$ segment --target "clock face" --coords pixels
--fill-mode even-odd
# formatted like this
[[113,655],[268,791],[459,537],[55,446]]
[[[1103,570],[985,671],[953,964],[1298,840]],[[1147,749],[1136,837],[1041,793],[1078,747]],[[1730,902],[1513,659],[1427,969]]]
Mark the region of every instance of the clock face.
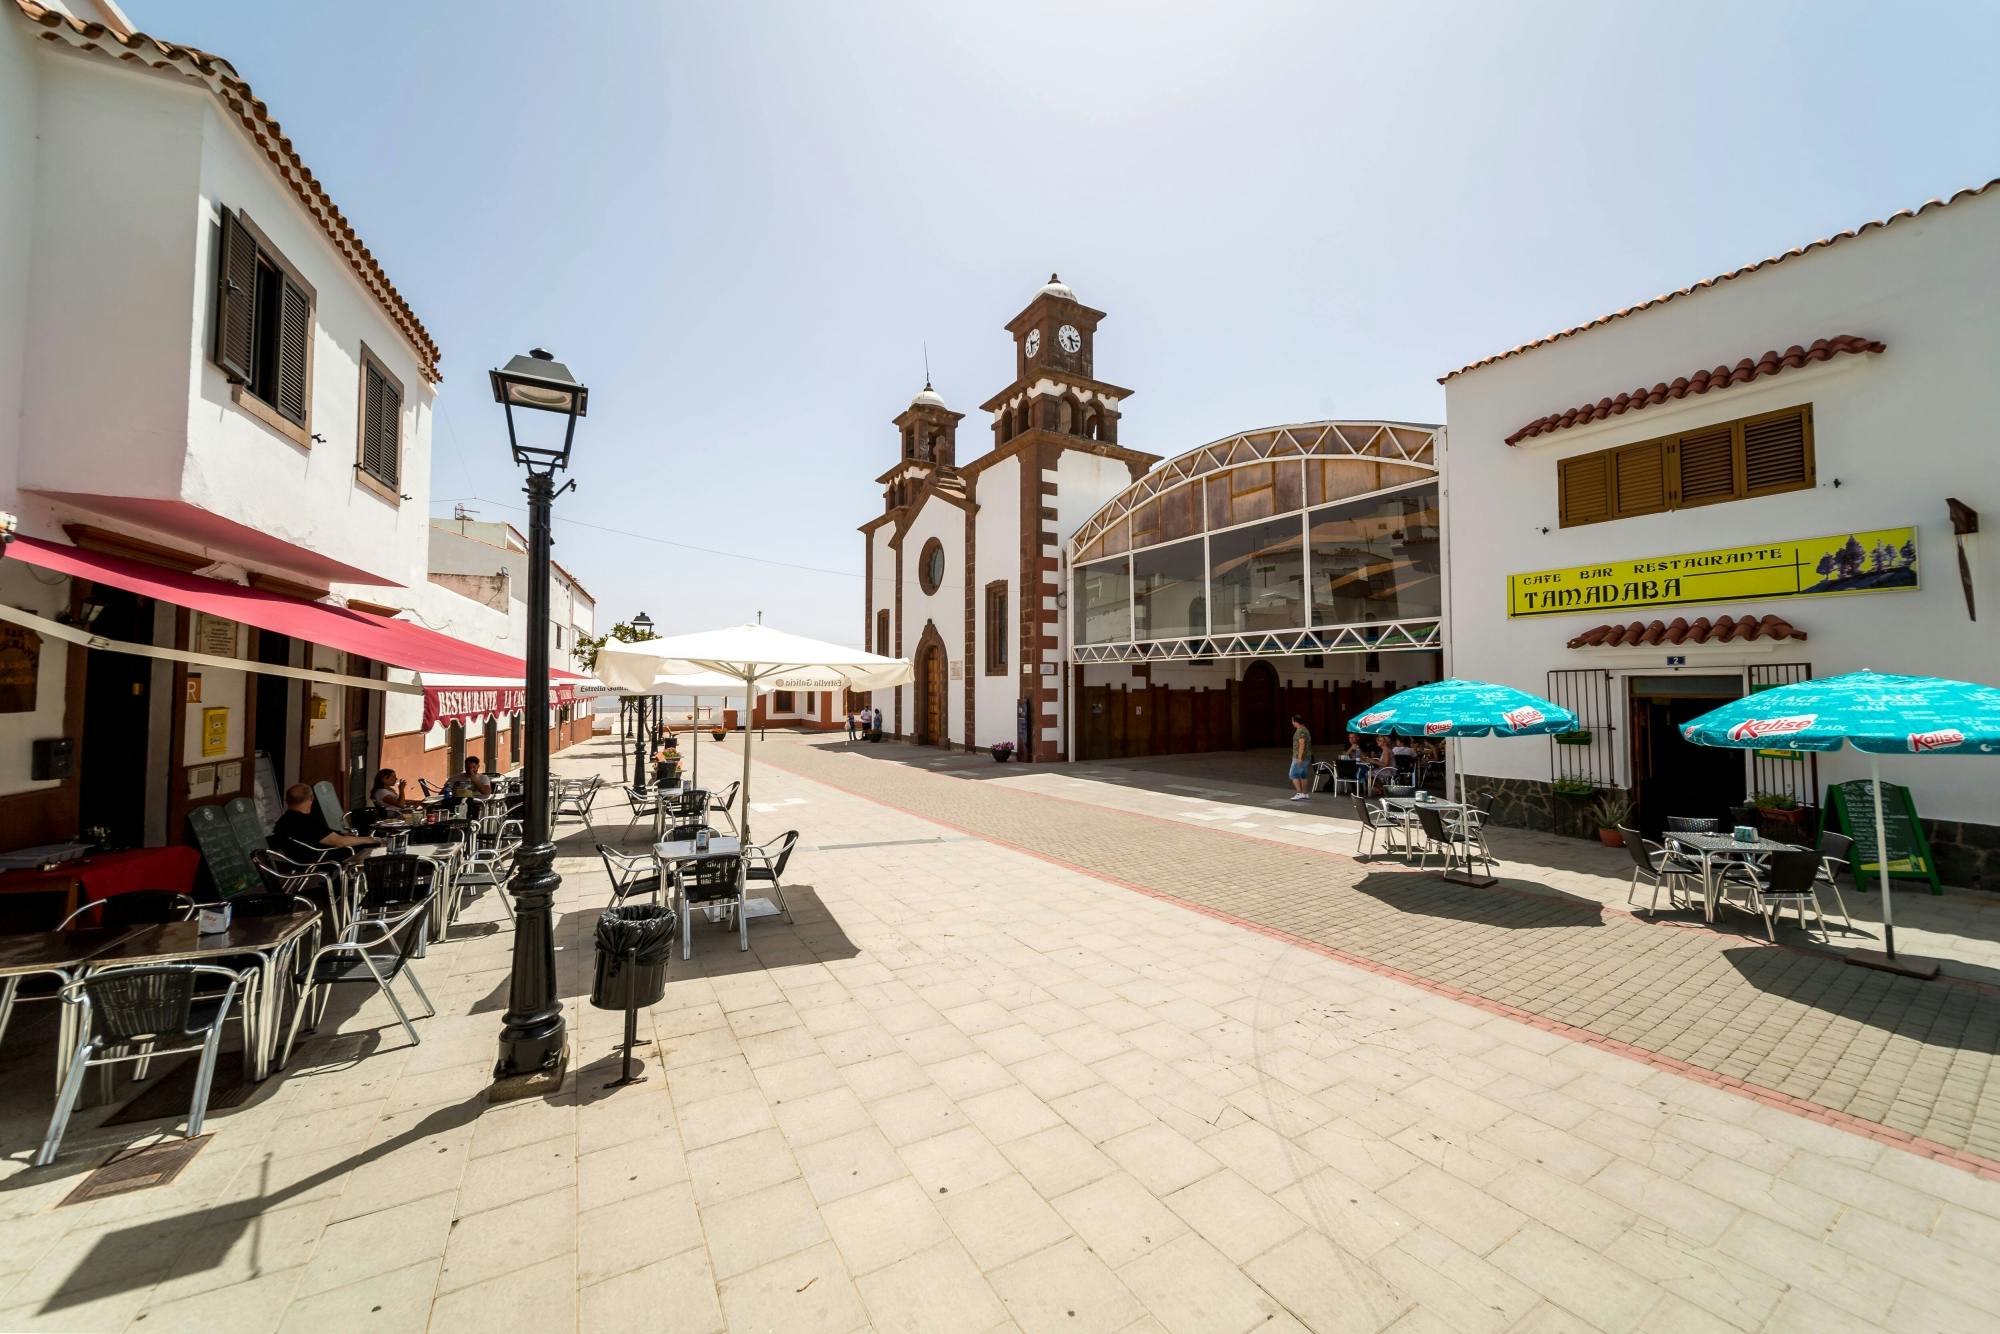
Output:
[[1081,338],[1077,329],[1069,325],[1065,325],[1060,328],[1057,336],[1059,345],[1064,352],[1074,354],[1081,348]]
[[1027,357],[1032,358],[1038,354],[1041,340],[1041,332],[1039,328],[1030,330],[1026,337],[1024,348]]

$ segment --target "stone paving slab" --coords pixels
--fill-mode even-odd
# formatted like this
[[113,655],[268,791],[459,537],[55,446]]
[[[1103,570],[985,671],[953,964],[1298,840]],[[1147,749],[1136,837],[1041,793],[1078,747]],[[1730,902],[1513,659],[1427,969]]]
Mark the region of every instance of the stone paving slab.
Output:
[[1984,1158],[2000,1161],[1999,998],[1982,986],[1921,982],[1851,966],[1820,953],[1769,947],[1759,937],[1707,929],[1668,929],[1605,910],[1603,899],[1527,878],[1506,864],[1508,892],[1456,886],[1388,857],[1362,859],[1263,837],[1244,837],[1109,804],[1130,798],[1080,794],[1092,781],[1049,768],[1033,781],[1065,792],[1029,790],[986,760],[911,766],[880,747],[787,737],[764,751],[773,763],[1106,877],[1197,904],[1668,1059]]
[[[213,1140],[170,1187],[57,1210],[80,1173],[145,1127],[108,1127],[88,1108],[54,1170],[24,1168],[49,1099],[45,1017],[19,1018],[0,1057],[0,1124],[12,1152],[0,1169],[0,1329],[348,1330],[1119,1330],[1984,1329],[2000,1316],[1982,1269],[2000,1232],[2000,1184],[1705,1084],[780,770],[759,765],[755,788],[802,837],[788,881],[794,922],[754,921],[751,952],[702,923],[693,961],[672,963],[665,998],[640,1016],[646,1083],[610,1092],[621,1018],[587,1006],[590,928],[607,890],[584,833],[563,828],[557,969],[575,1051],[571,1076],[557,1095],[496,1107],[484,1103],[512,939],[490,895],[419,965],[440,1010],[411,1048],[379,1001],[342,1009],[259,1096],[212,1119]],[[602,744],[562,762],[570,772],[615,762]]]

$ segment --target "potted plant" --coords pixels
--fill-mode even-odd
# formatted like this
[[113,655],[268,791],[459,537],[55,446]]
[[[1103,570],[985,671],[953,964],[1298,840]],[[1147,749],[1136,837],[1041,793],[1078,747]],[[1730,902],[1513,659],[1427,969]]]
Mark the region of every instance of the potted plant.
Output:
[[712,739],[716,742],[722,742],[725,738],[727,734],[726,728],[719,725],[710,727]]
[[1600,841],[1607,847],[1621,847],[1625,838],[1620,827],[1629,819],[1632,809],[1632,801],[1622,792],[1610,791],[1600,796],[1591,806],[1591,814],[1596,824]]
[[1557,797],[1572,801],[1588,801],[1596,795],[1597,788],[1588,780],[1570,777],[1557,778],[1552,785],[1552,791]]
[[995,763],[1006,762],[1012,758],[1015,748],[1014,743],[1009,740],[991,745],[988,749]]
[[1758,818],[1756,822],[1760,828],[1772,833],[1782,840],[1788,840],[1796,834],[1802,818],[1803,812],[1797,800],[1784,793],[1758,792],[1751,799]]
[[1591,744],[1593,740],[1593,734],[1588,728],[1580,728],[1567,732],[1555,734],[1554,739],[1556,743],[1560,745],[1583,746]]

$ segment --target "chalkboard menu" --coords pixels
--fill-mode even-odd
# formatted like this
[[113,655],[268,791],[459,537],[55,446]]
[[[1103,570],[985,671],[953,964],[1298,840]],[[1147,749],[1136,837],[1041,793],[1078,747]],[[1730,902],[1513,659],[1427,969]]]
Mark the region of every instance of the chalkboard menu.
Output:
[[[1880,882],[1883,858],[1878,846],[1874,810],[1874,796],[1871,780],[1861,779],[1830,786],[1825,804],[1826,820],[1855,841],[1850,854],[1850,869],[1858,887],[1867,888]],[[1943,893],[1925,832],[1907,787],[1885,783],[1882,787],[1883,830],[1888,842],[1888,873],[1893,878],[1927,880],[1936,894]]]
[[223,899],[260,889],[261,881],[248,859],[248,852],[232,827],[222,805],[207,805],[192,809],[188,816],[189,829],[216,892]]
[[239,797],[227,802],[224,808],[227,821],[248,854],[268,847],[268,840],[255,803],[249,798]]

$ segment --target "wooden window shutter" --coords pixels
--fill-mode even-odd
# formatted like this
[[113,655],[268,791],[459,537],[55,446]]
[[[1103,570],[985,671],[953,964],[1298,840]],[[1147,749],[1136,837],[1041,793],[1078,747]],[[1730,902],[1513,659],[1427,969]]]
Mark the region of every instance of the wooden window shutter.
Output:
[[381,433],[378,439],[379,457],[378,478],[392,487],[400,486],[400,447],[401,397],[399,391],[384,379],[382,386],[382,410]]
[[1805,488],[1815,484],[1810,436],[1810,408],[1800,408],[1769,416],[1747,420],[1742,424],[1743,442],[1743,495],[1754,496]]
[[1682,508],[1738,498],[1742,493],[1735,426],[1727,424],[1679,436],[1677,444],[1677,502]]
[[1559,523],[1564,527],[1604,521],[1612,518],[1611,457],[1606,451],[1564,459],[1559,465]]
[[258,252],[256,241],[235,210],[224,209],[221,214],[222,243],[217,282],[217,324],[215,360],[233,382],[248,383],[252,380],[255,346],[255,304],[257,284]]
[[308,360],[312,326],[311,300],[303,289],[287,275],[283,278],[276,350],[275,407],[282,416],[303,427],[308,416]]
[[363,371],[365,384],[359,465],[364,472],[391,487],[399,486],[399,453],[400,393],[373,365],[364,363]]
[[1613,482],[1613,516],[1621,518],[1664,511],[1669,508],[1666,440],[1655,440],[1612,450],[1611,467]]

